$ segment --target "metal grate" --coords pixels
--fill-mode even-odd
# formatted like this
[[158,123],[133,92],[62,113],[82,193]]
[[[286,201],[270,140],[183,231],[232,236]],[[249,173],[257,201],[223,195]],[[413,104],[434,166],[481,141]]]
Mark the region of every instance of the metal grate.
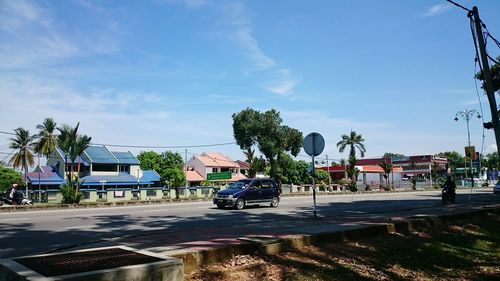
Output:
[[17,262],[44,276],[49,277],[80,273],[98,270],[101,270],[133,265],[156,262],[165,260],[160,258],[146,255],[119,248],[108,248],[110,249],[93,250],[81,252],[76,252],[36,257],[30,257],[14,259]]

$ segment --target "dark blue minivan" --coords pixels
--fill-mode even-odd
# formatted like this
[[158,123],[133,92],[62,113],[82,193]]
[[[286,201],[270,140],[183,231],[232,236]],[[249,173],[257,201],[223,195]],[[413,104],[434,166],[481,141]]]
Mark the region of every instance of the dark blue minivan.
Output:
[[233,207],[239,210],[243,209],[245,206],[255,204],[268,203],[272,207],[278,207],[280,200],[280,193],[276,182],[271,178],[251,178],[247,179],[243,179],[231,184],[228,188],[217,193],[212,202],[217,205],[218,208]]

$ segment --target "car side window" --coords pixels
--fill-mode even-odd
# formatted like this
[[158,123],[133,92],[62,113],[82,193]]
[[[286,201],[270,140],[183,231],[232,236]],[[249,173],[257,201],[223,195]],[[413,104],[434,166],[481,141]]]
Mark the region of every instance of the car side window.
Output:
[[263,181],[262,184],[262,188],[265,189],[270,189],[274,187],[271,181]]
[[261,182],[259,181],[253,181],[251,187],[254,189],[261,189]]

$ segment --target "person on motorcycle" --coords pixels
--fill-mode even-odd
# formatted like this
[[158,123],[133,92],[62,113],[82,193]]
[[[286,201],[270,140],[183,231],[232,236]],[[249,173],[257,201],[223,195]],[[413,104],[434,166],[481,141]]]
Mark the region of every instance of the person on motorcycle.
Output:
[[13,200],[15,196],[17,191],[18,185],[15,181],[12,185],[12,188],[10,193],[9,196],[10,199]]
[[443,203],[448,202],[455,203],[455,199],[456,193],[455,194],[456,185],[454,181],[453,182],[450,175],[448,175],[446,180],[444,184],[442,186],[443,191],[442,192],[442,199]]

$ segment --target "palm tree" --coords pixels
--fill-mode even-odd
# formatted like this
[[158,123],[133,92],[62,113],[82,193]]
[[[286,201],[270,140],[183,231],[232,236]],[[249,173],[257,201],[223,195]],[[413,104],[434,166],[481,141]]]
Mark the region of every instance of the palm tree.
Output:
[[389,176],[392,171],[393,167],[393,165],[385,162],[380,162],[379,165],[383,170],[383,176],[386,180],[387,186],[388,187],[390,186],[389,181]]
[[[84,153],[85,149],[89,147],[91,141],[91,137],[89,137],[86,135],[78,135],[76,140],[71,151],[70,158],[72,162],[73,163],[74,163],[77,157]],[[78,158],[77,175],[77,180],[79,180],[80,176],[80,158]],[[79,187],[77,183],[76,188],[76,193],[78,193]]]
[[[412,171],[414,171],[417,169],[417,165],[415,161],[413,160],[412,159],[408,165],[408,169]],[[416,190],[417,177],[415,173],[415,171],[414,174],[412,178],[411,179],[412,186],[413,190]]]
[[339,147],[339,151],[340,153],[344,152],[345,149],[348,145],[350,149],[349,154],[350,157],[354,156],[355,158],[356,150],[356,149],[360,151],[361,158],[362,157],[364,157],[364,153],[366,152],[366,149],[363,143],[365,140],[363,139],[361,133],[359,136],[355,131],[351,131],[349,135],[345,135],[347,134],[342,135],[342,140],[337,143],[337,147]]
[[57,124],[52,118],[45,118],[42,124],[36,125],[39,132],[37,136],[38,140],[35,145],[35,151],[40,154],[44,156],[48,159],[52,153],[56,150],[57,146],[57,137],[55,133],[56,128]]
[[11,140],[10,148],[17,151],[12,157],[9,162],[14,168],[21,167],[21,171],[24,171],[24,177],[26,185],[26,197],[29,197],[28,192],[27,175],[28,167],[34,165],[34,156],[32,150],[36,135],[30,135],[29,130],[26,130],[21,127],[14,130],[15,134],[15,137],[9,139]]
[[[66,124],[64,124],[56,129],[61,133],[57,137],[57,142],[59,147],[63,153],[65,158],[65,171],[70,184],[72,185],[73,164],[71,167],[71,171],[67,171],[68,161],[68,157],[74,156],[75,143],[76,143],[78,135],[79,121],[74,128]],[[76,160],[76,155],[75,158]]]

